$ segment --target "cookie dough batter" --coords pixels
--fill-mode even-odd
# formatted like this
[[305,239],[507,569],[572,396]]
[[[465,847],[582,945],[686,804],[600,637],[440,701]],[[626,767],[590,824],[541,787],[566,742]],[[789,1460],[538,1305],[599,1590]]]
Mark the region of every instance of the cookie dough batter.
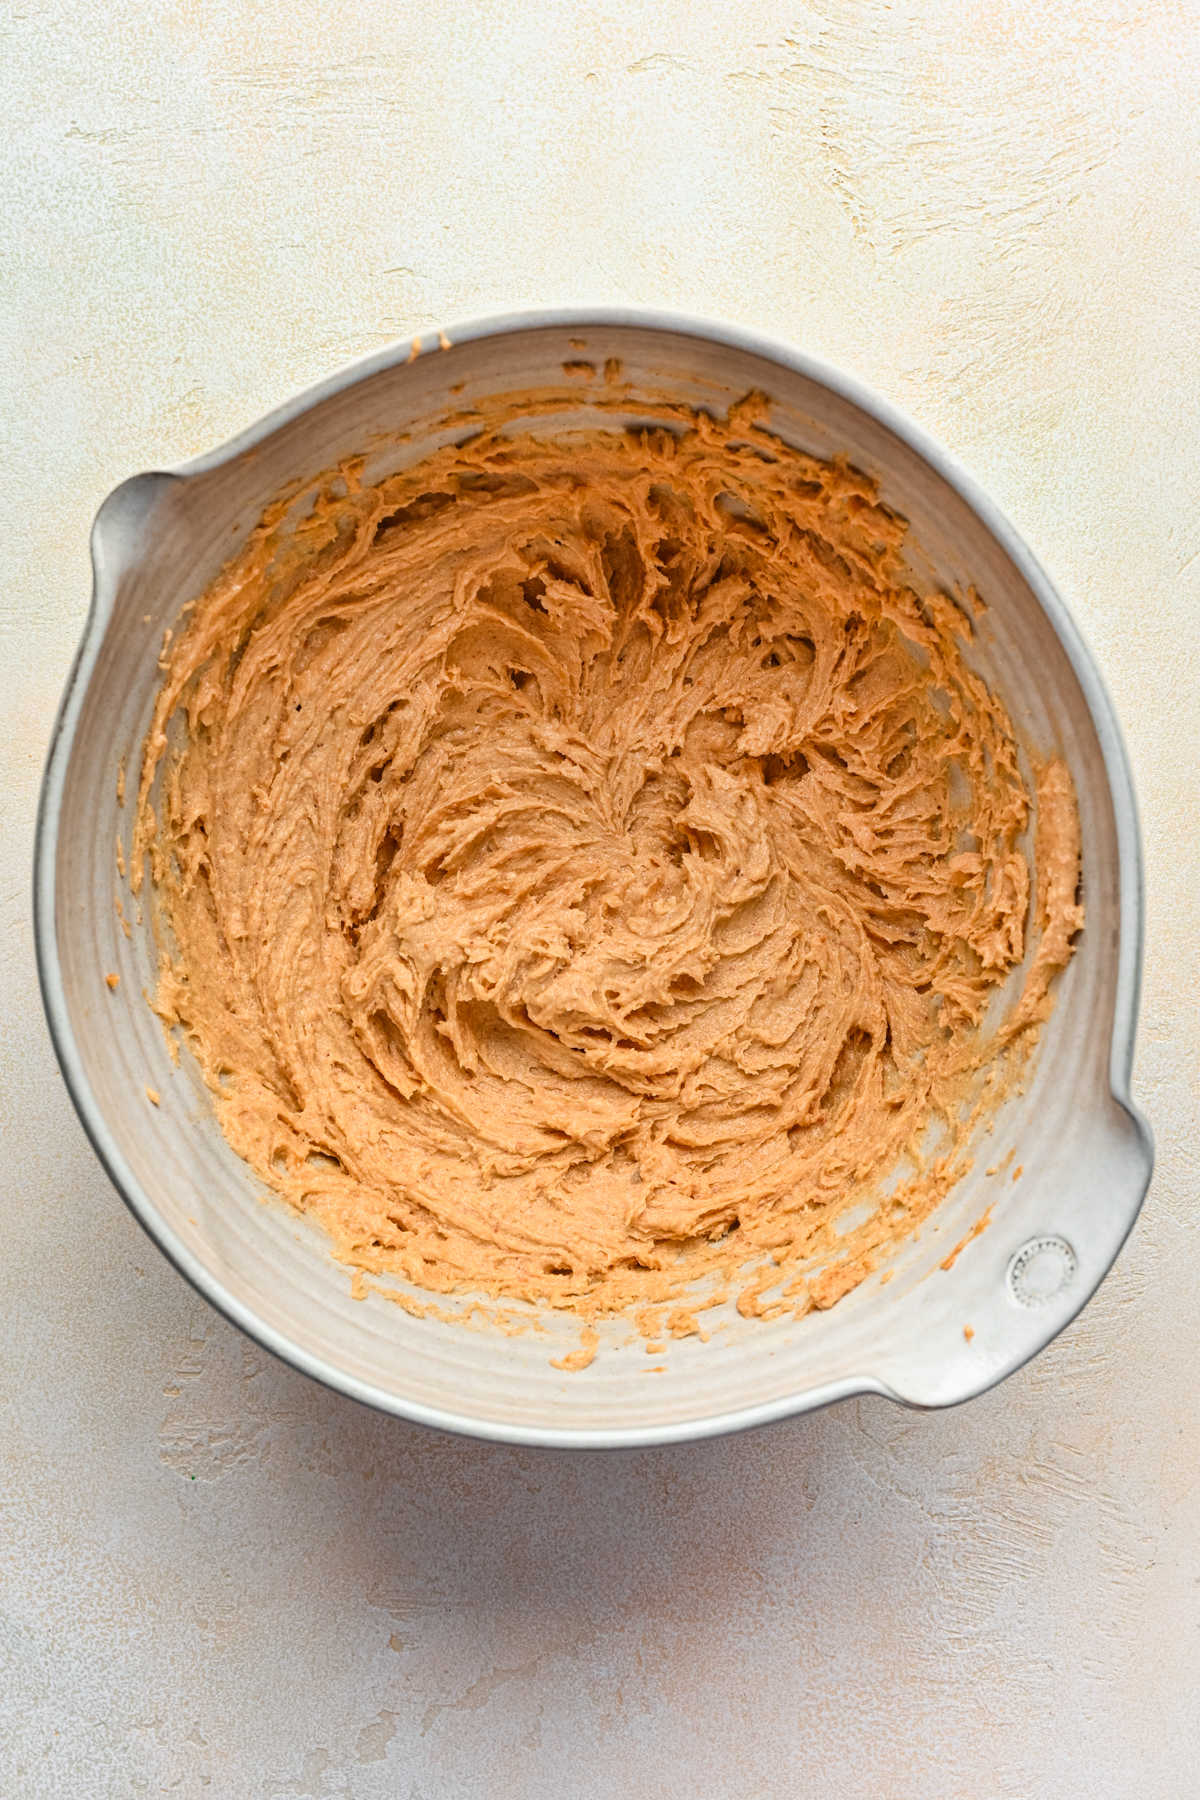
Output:
[[[141,773],[136,862],[147,857],[163,923],[159,1010],[198,1058],[227,1138],[266,1185],[324,1226],[340,1259],[432,1289],[645,1317],[649,1335],[694,1328],[696,1295],[740,1294],[746,1312],[830,1304],[933,1208],[963,1169],[972,1122],[1031,1042],[1081,922],[1077,809],[1066,768],[1052,761],[1027,783],[1006,709],[966,663],[967,613],[946,595],[916,593],[902,556],[906,528],[858,471],[791,452],[757,423],[753,399],[722,422],[676,412],[669,429],[509,436],[496,427],[374,486],[352,465],[323,480],[300,524],[282,501],[191,614],[170,655]],[[835,1234],[838,1217],[867,1201],[857,1229]]]

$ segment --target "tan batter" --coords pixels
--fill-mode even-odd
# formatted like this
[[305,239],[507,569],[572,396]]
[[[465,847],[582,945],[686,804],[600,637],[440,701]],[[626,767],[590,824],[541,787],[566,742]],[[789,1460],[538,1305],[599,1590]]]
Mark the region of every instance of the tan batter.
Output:
[[[158,1007],[199,1059],[227,1138],[267,1185],[325,1226],[340,1259],[432,1289],[571,1306],[585,1318],[630,1309],[651,1337],[696,1328],[696,1303],[739,1292],[744,1312],[831,1304],[934,1207],[964,1168],[970,1125],[1031,1042],[1081,922],[1076,800],[1062,763],[1036,775],[1036,898],[1024,838],[1033,805],[1007,712],[965,662],[966,614],[946,596],[914,593],[901,558],[905,529],[859,472],[788,451],[756,424],[753,400],[723,423],[677,413],[672,432],[477,437],[373,488],[350,466],[325,482],[295,536],[281,504],[195,609],[170,655],[141,774],[135,882],[147,852],[166,927]],[[870,1216],[844,1236],[834,1222],[866,1197]],[[990,1012],[988,1005],[1023,960],[1026,975]]]

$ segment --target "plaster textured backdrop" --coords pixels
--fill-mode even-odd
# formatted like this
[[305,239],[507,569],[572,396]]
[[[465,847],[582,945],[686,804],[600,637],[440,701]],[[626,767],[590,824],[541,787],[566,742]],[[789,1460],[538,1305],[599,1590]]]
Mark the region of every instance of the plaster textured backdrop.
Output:
[[[438,10],[362,0],[10,0],[0,11],[0,453],[5,499],[0,547],[0,1137],[0,1455],[0,1790],[5,1796],[508,1797],[922,1796],[922,1800],[1169,1799],[1196,1793],[1200,1758],[1200,1469],[1197,954],[1200,595],[1200,11],[1194,6],[991,0],[471,1]],[[33,980],[28,869],[36,788],[50,721],[86,608],[90,516],[120,477],[210,447],[295,388],[390,338],[493,307],[594,300],[676,305],[775,331],[851,369],[900,404],[963,459],[1046,560],[1100,657],[1127,729],[1145,815],[1150,934],[1137,1088],[1158,1132],[1160,1168],[1138,1232],[1088,1314],[1029,1369],[966,1410],[927,1418],[864,1402],[737,1441],[605,1459],[490,1449],[375,1418],[268,1360],[198,1301],[138,1232],[90,1157],[53,1063]]]

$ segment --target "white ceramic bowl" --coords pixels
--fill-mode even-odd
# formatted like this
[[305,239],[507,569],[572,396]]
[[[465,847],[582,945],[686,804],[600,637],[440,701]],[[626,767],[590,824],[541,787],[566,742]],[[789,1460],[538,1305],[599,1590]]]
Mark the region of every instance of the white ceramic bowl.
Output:
[[[35,898],[39,963],[49,1026],[74,1103],[109,1176],[148,1232],[199,1291],[269,1350],[346,1394],[409,1418],[489,1437],[549,1445],[620,1446],[692,1438],[759,1423],[867,1391],[930,1407],[972,1397],[1022,1365],[1077,1313],[1105,1275],[1134,1221],[1152,1171],[1151,1135],[1128,1097],[1140,964],[1141,868],[1132,784],[1112,706],[1063,602],[1007,522],[939,448],[857,384],[778,343],[680,317],[612,310],[485,319],[413,346],[389,348],[295,398],[222,449],[172,471],[139,475],[119,486],[102,505],[93,530],[94,593],[84,637],[62,704],[46,771],[37,838]],[[318,1230],[259,1197],[247,1171],[224,1143],[195,1070],[172,1068],[163,1034],[143,995],[153,985],[154,943],[145,924],[124,935],[115,902],[137,919],[114,864],[118,832],[128,841],[130,807],[117,804],[117,766],[124,758],[133,780],[152,705],[163,633],[239,545],[278,489],[370,447],[373,468],[414,460],[453,434],[442,422],[451,404],[562,381],[562,364],[618,357],[631,391],[628,417],[653,417],[656,396],[719,408],[754,388],[770,396],[773,429],[818,456],[840,452],[878,478],[883,498],[910,521],[917,573],[948,586],[974,584],[988,602],[973,662],[999,688],[1027,742],[1066,754],[1076,782],[1082,818],[1087,928],[1065,977],[1026,1092],[1008,1102],[969,1174],[920,1237],[898,1249],[889,1286],[872,1277],[829,1312],[790,1322],[727,1320],[708,1344],[685,1339],[654,1360],[615,1323],[587,1371],[563,1374],[549,1360],[579,1341],[570,1319],[550,1318],[546,1333],[514,1337],[413,1317],[378,1297],[358,1302]],[[939,1264],[994,1199],[993,1223],[944,1271]],[[1009,1147],[1025,1172],[1018,1182],[984,1173]],[[578,419],[590,416],[583,383]]]

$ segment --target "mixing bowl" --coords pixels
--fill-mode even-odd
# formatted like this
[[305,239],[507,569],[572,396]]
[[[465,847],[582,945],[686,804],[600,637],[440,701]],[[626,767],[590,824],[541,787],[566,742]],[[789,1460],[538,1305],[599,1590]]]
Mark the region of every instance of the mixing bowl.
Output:
[[[620,1446],[684,1439],[749,1426],[867,1391],[926,1408],[971,1398],[1018,1368],[1078,1313],[1110,1267],[1134,1221],[1151,1174],[1152,1140],[1128,1093],[1141,957],[1141,866],[1131,777],[1110,702],[1062,599],[1009,525],[939,447],[854,382],[799,353],[747,333],[672,316],[612,310],[492,318],[377,354],[297,397],[221,449],[175,469],[132,477],[107,497],[94,523],[92,607],[53,735],[37,833],[35,892],[39,967],[50,1029],[73,1102],[112,1181],[151,1236],[203,1295],[264,1346],[333,1388],[408,1418],[489,1437],[549,1445]],[[911,522],[910,559],[919,580],[986,599],[971,661],[1002,695],[1027,746],[1067,757],[1080,799],[1087,923],[1023,1092],[1011,1094],[978,1148],[972,1169],[921,1233],[835,1308],[797,1320],[721,1319],[710,1341],[680,1340],[656,1357],[616,1321],[601,1329],[601,1352],[589,1369],[564,1373],[551,1362],[578,1345],[578,1322],[552,1314],[541,1330],[507,1337],[471,1318],[420,1319],[375,1294],[358,1301],[320,1231],[263,1195],[218,1131],[206,1091],[186,1055],[177,1069],[146,997],[154,983],[154,938],[116,867],[117,836],[127,844],[141,743],[150,717],[164,634],[248,535],[269,499],[354,454],[368,455],[368,474],[394,469],[469,431],[468,408],[489,396],[576,383],[579,399],[559,425],[651,420],[661,399],[720,410],[753,389],[768,396],[772,429],[821,458],[840,453],[877,478],[883,499]],[[969,1236],[990,1206],[988,1228]]]

